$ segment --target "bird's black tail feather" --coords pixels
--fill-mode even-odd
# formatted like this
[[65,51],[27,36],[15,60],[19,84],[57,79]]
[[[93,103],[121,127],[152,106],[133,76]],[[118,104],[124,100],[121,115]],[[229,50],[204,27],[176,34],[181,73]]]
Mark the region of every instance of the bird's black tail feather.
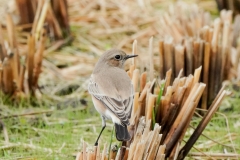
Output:
[[127,141],[131,139],[131,137],[130,136],[126,125],[124,126],[120,125],[115,123],[115,127],[116,137],[118,141]]

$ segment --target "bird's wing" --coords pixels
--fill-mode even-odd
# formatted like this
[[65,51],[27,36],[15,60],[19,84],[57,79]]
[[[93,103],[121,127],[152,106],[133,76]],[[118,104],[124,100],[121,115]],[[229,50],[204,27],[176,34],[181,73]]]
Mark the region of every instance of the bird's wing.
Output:
[[134,97],[134,89],[132,84],[131,86],[131,93],[129,98],[124,100],[123,102],[125,107],[125,112],[128,118],[130,119],[132,110],[133,103]]
[[131,93],[131,97],[123,101],[121,99],[117,99],[107,96],[103,93],[101,93],[101,92],[97,84],[98,83],[95,83],[93,79],[90,79],[89,86],[88,84],[88,89],[89,93],[99,100],[113,113],[120,119],[123,124],[128,125],[129,125],[129,117],[131,114],[131,112],[133,97]]

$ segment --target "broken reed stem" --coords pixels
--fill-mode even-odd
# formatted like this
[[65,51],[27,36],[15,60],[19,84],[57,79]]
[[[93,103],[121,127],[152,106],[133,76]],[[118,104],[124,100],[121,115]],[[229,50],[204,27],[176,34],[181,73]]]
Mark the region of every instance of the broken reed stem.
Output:
[[172,86],[168,86],[167,88],[166,95],[165,93],[164,97],[162,97],[161,105],[160,110],[161,108],[161,123],[160,123],[163,127],[164,129],[165,125],[164,127],[163,125],[168,118],[169,117],[169,113],[171,106],[170,102],[173,90],[172,91]]
[[[200,83],[200,84],[195,94],[196,94],[196,98],[194,99],[192,105],[194,106],[190,107],[191,106],[190,104],[186,113],[185,113],[182,120],[181,121],[182,128],[181,126],[178,127],[183,129],[181,130],[180,130],[178,134],[179,134],[179,138],[177,138],[177,139],[173,145],[171,153],[173,156],[175,151],[176,152],[177,151],[173,149],[176,148],[177,148],[177,144],[179,144],[176,142],[181,142],[183,139],[187,129],[189,125],[195,111],[197,107],[197,105],[198,105],[203,92],[206,87],[206,85],[202,83]],[[176,132],[178,132],[177,130]]]
[[22,92],[24,91],[24,77],[26,69],[26,67],[22,65],[21,65],[19,77],[20,77],[19,80],[19,91]]
[[13,85],[13,81],[12,81],[13,79],[12,74],[13,76],[12,72],[11,65],[10,67],[9,59],[6,57],[3,62],[3,75],[2,73],[3,77],[3,89],[4,93],[14,94],[13,93],[14,90]]
[[76,155],[76,160],[83,160],[83,153],[82,152],[78,152],[77,157]]
[[182,118],[185,113],[185,112],[187,109],[189,104],[193,99],[194,97],[193,96],[197,89],[199,85],[200,84],[195,84],[192,90],[191,89],[190,97],[189,95],[185,103],[181,109],[174,122],[169,131],[167,136],[164,140],[164,143],[162,144],[166,144],[171,140],[171,136],[174,132],[177,127],[181,121]]
[[51,5],[48,5],[48,9],[47,13],[50,15],[46,16],[46,18],[49,24],[52,25],[53,29],[53,31],[52,31],[55,36],[57,39],[61,39],[63,37],[60,25],[59,26],[58,20],[57,20],[52,8]]
[[[175,46],[175,53],[174,51],[175,57],[175,63],[174,61],[175,65],[175,75],[178,75],[179,74],[181,69],[184,69],[185,64],[184,63],[184,56],[185,58],[184,53],[184,47],[180,45],[176,45],[178,46]],[[185,75],[184,73],[183,71],[183,75]]]
[[62,0],[60,1],[59,2],[59,6],[60,6],[59,8],[55,7],[54,6],[54,11],[56,14],[57,12],[58,14],[57,9],[60,9],[59,13],[61,13],[56,15],[61,15],[61,16],[57,18],[60,20],[59,23],[62,27],[63,28],[64,28],[65,33],[68,33],[69,35],[70,29],[69,25],[68,10],[68,5],[67,0]]
[[134,69],[135,71],[135,66],[133,65],[131,65],[129,71],[128,71],[130,79],[132,79],[133,73]]
[[96,156],[96,160],[100,160],[101,156],[99,155],[101,155],[100,150],[101,143],[99,142],[97,147]]
[[209,31],[209,26],[204,26],[200,31],[200,38],[206,42],[210,42],[208,41]]
[[181,105],[185,104],[186,101],[191,91],[192,85],[193,85],[194,77],[191,75],[190,74],[187,78],[185,86],[186,88],[185,94],[182,101]]
[[84,160],[87,159],[86,145],[86,143],[87,142],[83,141],[83,158]]
[[188,39],[185,41],[186,51],[186,75],[188,75],[192,74],[194,69],[193,68],[193,41],[192,39]]
[[184,146],[180,151],[179,153],[178,160],[183,160],[186,156],[190,150],[201,134],[202,132],[205,128],[211,119],[213,115],[217,110],[220,105],[220,104],[223,99],[227,94],[228,93],[224,90],[225,86],[223,86],[216,97],[205,115],[202,120],[197,127],[194,132]]
[[139,78],[139,73],[140,75],[139,70],[140,69],[135,69],[133,72],[132,78],[132,82],[133,86],[135,92],[138,91],[138,86],[139,82],[138,84]]
[[112,147],[110,154],[110,159],[109,157],[110,160],[115,159],[117,154],[117,150],[116,150],[113,148]]
[[198,68],[201,64],[199,64],[199,60],[198,60],[200,56],[199,49],[200,51],[200,44],[199,40],[197,40],[193,42],[193,66],[194,68]]
[[166,90],[169,85],[170,85],[171,81],[172,73],[172,69],[171,69],[167,71],[166,75],[164,88],[163,95],[167,94],[166,93]]
[[207,84],[206,85],[206,88],[203,93],[201,107],[203,109],[207,109],[208,103],[207,105],[208,100],[209,84],[208,80],[209,78],[209,69],[210,53],[210,45],[207,41],[204,46],[204,57],[203,72],[203,83]]
[[35,45],[35,40],[34,36],[30,35],[28,37],[28,48],[27,63],[28,83],[29,88],[31,93],[33,93],[33,87],[32,89],[33,83],[33,77],[34,61]]
[[164,77],[164,72],[165,74],[164,69],[164,51],[163,44],[164,46],[164,41],[160,40],[159,45],[159,71],[160,79],[163,79]]
[[138,117],[142,116],[140,115],[144,116],[145,114],[145,107],[144,109],[146,102],[146,100],[147,92],[150,86],[150,85],[149,81],[145,86],[141,93],[140,97],[139,98],[138,102],[139,108],[138,106],[139,110],[139,114]]
[[146,84],[147,76],[147,72],[143,72],[141,75],[140,80],[140,92],[142,92]]
[[149,73],[150,81],[153,81],[154,77],[154,68],[153,53],[153,38],[152,36],[149,40]]
[[[135,92],[134,97],[133,106],[131,116],[130,124],[135,124],[136,120],[135,122],[135,119],[137,115],[136,116],[138,109],[138,104],[139,96],[139,92]],[[138,116],[137,118],[139,118]]]
[[38,50],[36,52],[34,56],[34,64],[33,79],[32,85],[34,90],[36,89],[38,84],[37,84],[39,76],[41,72],[42,62],[43,57],[43,53],[45,49],[46,34],[44,29],[42,30],[43,32],[40,39],[39,44]]
[[166,40],[164,44],[164,63],[165,61],[164,66],[164,73],[168,72],[167,71],[171,69],[172,71],[173,69],[173,74],[171,75],[171,79],[175,78],[174,77],[174,75],[175,71],[174,73],[175,65],[173,64],[174,60],[173,55],[172,49],[173,51],[173,40],[174,39],[170,38]]
[[38,10],[36,10],[34,19],[32,27],[31,33],[33,36],[36,32],[36,30],[38,23],[41,13],[44,2],[43,0],[39,1],[38,0],[37,9]]
[[37,22],[38,22],[36,26],[36,30],[35,35],[36,40],[38,40],[40,36],[41,29],[43,28],[44,21],[45,21],[48,9],[50,4],[50,0],[45,0],[42,8],[40,16]]
[[210,74],[209,85],[209,101],[212,101],[214,98],[216,84],[215,82],[216,74],[219,74],[216,71],[216,65],[218,46],[218,40],[220,29],[221,22],[219,18],[214,21],[214,25],[213,36],[211,44],[211,54],[210,58],[211,56],[210,63],[210,68],[209,72],[212,74]]
[[147,109],[146,116],[146,120],[148,120],[152,119],[153,115],[154,104],[156,99],[156,96],[150,93],[149,98],[148,96],[149,100],[148,98]]
[[107,147],[107,143],[104,144],[104,149],[103,150],[101,159],[104,160],[106,155]]
[[6,17],[7,22],[7,26],[5,27],[7,27],[8,39],[10,41],[8,41],[10,45],[10,48],[12,51],[17,48],[17,42],[15,30],[12,18],[10,14],[7,14],[7,19]]
[[202,68],[202,66],[198,67],[200,68],[195,69],[193,82],[192,87],[197,83],[199,82]]
[[[12,74],[13,78],[14,86],[16,90],[19,90],[19,85],[20,87],[19,80],[19,74],[18,76],[20,63],[19,60],[19,56],[17,48],[17,43],[15,29],[12,18],[10,14],[7,14],[7,28],[8,38],[9,48],[7,48],[7,54],[9,58],[9,62],[11,66],[11,68],[13,75]],[[3,46],[2,46],[3,48],[5,47]]]
[[[135,55],[137,54],[137,40],[134,40],[132,48],[132,54]],[[132,65],[136,66],[136,59],[134,58],[132,58]]]
[[[225,65],[227,64],[229,57],[229,51],[231,44],[232,43],[228,40],[230,40],[229,36],[230,38],[231,22],[232,24],[231,20],[227,20],[230,18],[228,16],[230,15],[231,18],[232,14],[232,11],[228,11],[225,15],[227,17],[226,20],[223,20],[222,43],[222,47],[221,51],[219,55],[221,56],[221,59],[219,59],[221,66],[220,66],[221,68],[219,76],[219,80],[220,84],[225,78],[224,75],[225,77],[225,71],[229,72],[228,71],[228,66]],[[218,87],[219,88],[220,88],[219,84]],[[229,15],[227,15],[228,13]]]
[[240,158],[240,154],[228,153],[206,153],[196,152],[192,152],[188,154],[189,156],[195,158],[193,157],[197,157],[206,158],[204,157],[208,158],[221,159],[225,158],[228,159],[226,158],[234,159],[238,159],[239,156]]
[[172,150],[177,143],[177,142],[182,140],[183,136],[184,135],[196,108],[204,89],[206,85],[204,84],[195,84],[195,86],[193,89],[194,92],[189,96],[189,101],[186,101],[186,103],[180,111],[167,136],[164,142],[166,145],[167,143],[166,150],[166,155],[169,156]]
[[12,70],[13,78],[12,80],[14,84],[14,89],[15,91],[19,91],[19,79],[18,72],[19,74],[18,69],[17,63],[18,65],[18,60],[16,52],[14,53],[10,53],[9,58],[9,62]]

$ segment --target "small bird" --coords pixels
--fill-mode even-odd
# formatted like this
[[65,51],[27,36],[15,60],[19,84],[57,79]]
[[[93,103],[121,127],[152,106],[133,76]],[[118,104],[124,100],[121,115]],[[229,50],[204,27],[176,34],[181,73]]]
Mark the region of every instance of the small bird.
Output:
[[124,69],[124,64],[127,59],[132,58],[139,55],[128,55],[124,52],[120,50],[116,49],[111,50],[107,51],[101,56],[96,64],[90,79],[88,86],[88,91],[92,96],[92,100],[95,107],[97,111],[101,114],[102,122],[102,129],[95,143],[95,147],[98,145],[98,141],[102,133],[106,126],[105,119],[111,119],[115,126],[116,136],[117,140],[122,141],[127,141],[131,138],[127,129],[127,127],[130,123],[129,124],[129,119],[131,115],[132,105],[133,105],[134,91],[133,86],[131,80],[127,74]]

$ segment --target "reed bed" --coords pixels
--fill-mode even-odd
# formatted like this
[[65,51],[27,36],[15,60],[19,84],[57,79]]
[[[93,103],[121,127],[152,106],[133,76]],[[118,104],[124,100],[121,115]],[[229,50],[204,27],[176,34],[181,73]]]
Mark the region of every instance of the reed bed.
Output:
[[[132,79],[136,93],[132,113],[130,131],[134,138],[129,142],[123,143],[114,157],[110,157],[110,159],[155,159],[160,154],[165,158],[176,159],[184,159],[207,125],[218,108],[224,97],[229,94],[222,85],[223,80],[230,79],[237,77],[236,72],[232,71],[232,67],[238,65],[238,62],[233,64],[231,59],[234,54],[232,51],[232,12],[224,10],[220,13],[221,17],[212,21],[209,13],[204,11],[195,5],[190,6],[182,3],[177,4],[169,7],[169,10],[162,14],[157,18],[152,21],[150,27],[140,33],[133,34],[130,38],[124,39],[117,47],[129,50],[130,47],[129,42],[133,42],[133,54],[139,53],[143,58],[137,63],[133,61],[129,69],[128,74]],[[184,145],[182,140],[198,106],[204,110],[208,109],[198,126]],[[145,127],[140,127],[142,124],[142,115],[146,123],[150,120],[150,130],[156,126],[161,126],[160,132],[156,133],[162,139],[155,138],[153,143],[148,144],[152,137],[145,136]],[[76,159],[99,159],[100,151],[95,148],[93,152],[85,150],[79,153]],[[141,54],[142,49],[135,46],[141,38],[140,46],[146,46],[149,42],[149,48],[143,52],[148,54]],[[102,160],[111,155],[111,153],[106,154],[105,149],[102,153]],[[155,37],[146,42],[146,36],[151,35]],[[90,34],[93,38],[97,35],[97,30],[93,30],[96,34]],[[158,153],[158,148],[164,148],[163,152]],[[151,145],[156,145],[156,150],[152,150]],[[106,23],[112,22],[110,17]],[[105,9],[110,4],[104,4]],[[139,134],[139,127],[143,129]],[[99,50],[93,47],[98,54]],[[158,43],[156,46],[156,38]]]
[[10,15],[7,15],[6,23],[7,38],[4,37],[3,30],[2,26],[0,26],[0,55],[1,59],[0,63],[1,68],[0,72],[0,84],[1,92],[8,95],[13,98],[23,98],[32,95],[36,95],[38,88],[38,83],[39,75],[41,72],[43,53],[45,48],[46,34],[44,30],[42,30],[39,40],[35,40],[35,35],[28,35],[27,52],[25,55],[21,55],[19,52],[16,34],[15,26]]
[[[21,20],[16,27],[12,15],[7,13],[6,16],[5,27],[0,22],[0,54],[1,60],[0,87],[3,93],[9,95],[13,98],[20,98],[32,96],[39,97],[41,96],[38,83],[39,76],[42,71],[42,63],[44,54],[48,53],[51,48],[45,46],[54,44],[52,43],[47,43],[50,39],[50,42],[54,41],[59,42],[52,46],[55,50],[67,41],[71,40],[69,26],[67,10],[67,1],[63,0],[58,1],[42,0],[40,1],[16,0],[16,6],[18,9]],[[65,37],[67,37],[64,42],[56,41]]]
[[[150,69],[146,72],[141,73],[135,66],[136,63],[134,59],[128,73],[135,89],[135,94],[129,129],[132,136],[132,139],[128,142],[123,142],[116,155],[116,156],[110,158],[115,160],[122,159],[126,160],[135,159],[147,159],[151,160],[168,158],[173,159],[184,159],[197,140],[215,112],[216,112],[221,102],[226,95],[229,94],[223,87],[215,98],[206,114],[204,116],[196,129],[185,145],[181,146],[182,141],[192,118],[203,94],[206,84],[199,82],[202,68],[201,66],[195,70],[194,75],[189,75],[188,77],[182,76],[183,71],[181,69],[176,79],[171,82],[172,74],[172,70],[167,71],[165,80],[156,79],[150,75],[154,75],[154,70]],[[94,152],[87,152],[86,148],[77,156],[77,160],[86,159],[105,159],[105,152],[103,149],[102,156],[100,155],[99,146],[95,147]],[[133,54],[135,53],[137,41],[133,42]],[[150,52],[149,57],[153,56]],[[151,38],[150,40],[150,49],[151,47]]]
[[[213,25],[210,25],[210,15],[204,12],[198,10],[190,9],[190,17],[185,17],[184,12],[180,6],[180,13],[168,13],[173,17],[167,16],[163,16],[166,17],[162,23],[166,25],[163,31],[168,33],[172,36],[159,41],[159,47],[160,65],[159,69],[160,75],[163,79],[166,75],[163,75],[171,68],[173,71],[172,77],[177,77],[180,70],[183,69],[183,75],[187,76],[192,73],[195,69],[201,66],[203,67],[203,71],[200,76],[200,81],[207,85],[204,91],[201,104],[201,109],[208,109],[214,98],[220,90],[222,82],[227,79],[231,79],[238,76],[231,70],[237,66],[231,62],[232,53],[232,30],[231,32],[232,24],[232,11],[221,10],[220,18],[216,18],[213,23]],[[176,12],[177,5],[171,10]],[[181,22],[181,25],[177,25],[177,22]],[[174,21],[166,23],[170,20]]]
[[[232,11],[222,11],[220,17],[213,20],[209,12],[204,10],[196,4],[191,4],[180,2],[173,4],[168,1],[163,1],[153,0],[148,3],[135,3],[135,1],[128,1],[126,5],[112,0],[108,3],[95,1],[87,2],[79,2],[73,0],[69,2],[69,19],[75,34],[82,35],[74,40],[72,44],[79,51],[75,52],[69,48],[65,48],[57,55],[52,54],[47,57],[52,60],[54,64],[61,67],[59,73],[70,80],[80,76],[84,77],[91,74],[92,67],[96,62],[93,56],[98,57],[106,50],[110,48],[119,48],[131,54],[132,42],[137,39],[139,46],[136,52],[139,54],[139,61],[136,65],[142,70],[149,67],[148,50],[149,37],[153,37],[152,41],[153,65],[154,69],[159,71],[160,78],[164,79],[168,70],[172,69],[172,80],[177,77],[180,70],[183,69],[183,75],[186,76],[193,74],[195,69],[202,66],[202,71],[200,77],[200,82],[206,83],[206,88],[204,91],[200,106],[203,109],[207,109],[220,89],[222,81],[233,79],[239,76],[238,66],[239,58],[234,58],[239,56],[239,49],[232,47],[232,41],[233,35],[237,36],[239,32],[232,32]],[[213,1],[206,1],[207,6],[216,7]],[[160,3],[164,10],[160,10]],[[205,4],[199,2],[199,6]],[[124,9],[121,6],[129,6]],[[136,12],[130,12],[130,8]],[[72,59],[73,53],[76,59]],[[69,67],[68,63],[74,64]],[[82,69],[84,64],[86,69]],[[140,17],[138,13],[142,13]],[[66,55],[67,51],[70,54]],[[130,68],[128,63],[127,68]],[[86,52],[89,54],[82,54]]]

